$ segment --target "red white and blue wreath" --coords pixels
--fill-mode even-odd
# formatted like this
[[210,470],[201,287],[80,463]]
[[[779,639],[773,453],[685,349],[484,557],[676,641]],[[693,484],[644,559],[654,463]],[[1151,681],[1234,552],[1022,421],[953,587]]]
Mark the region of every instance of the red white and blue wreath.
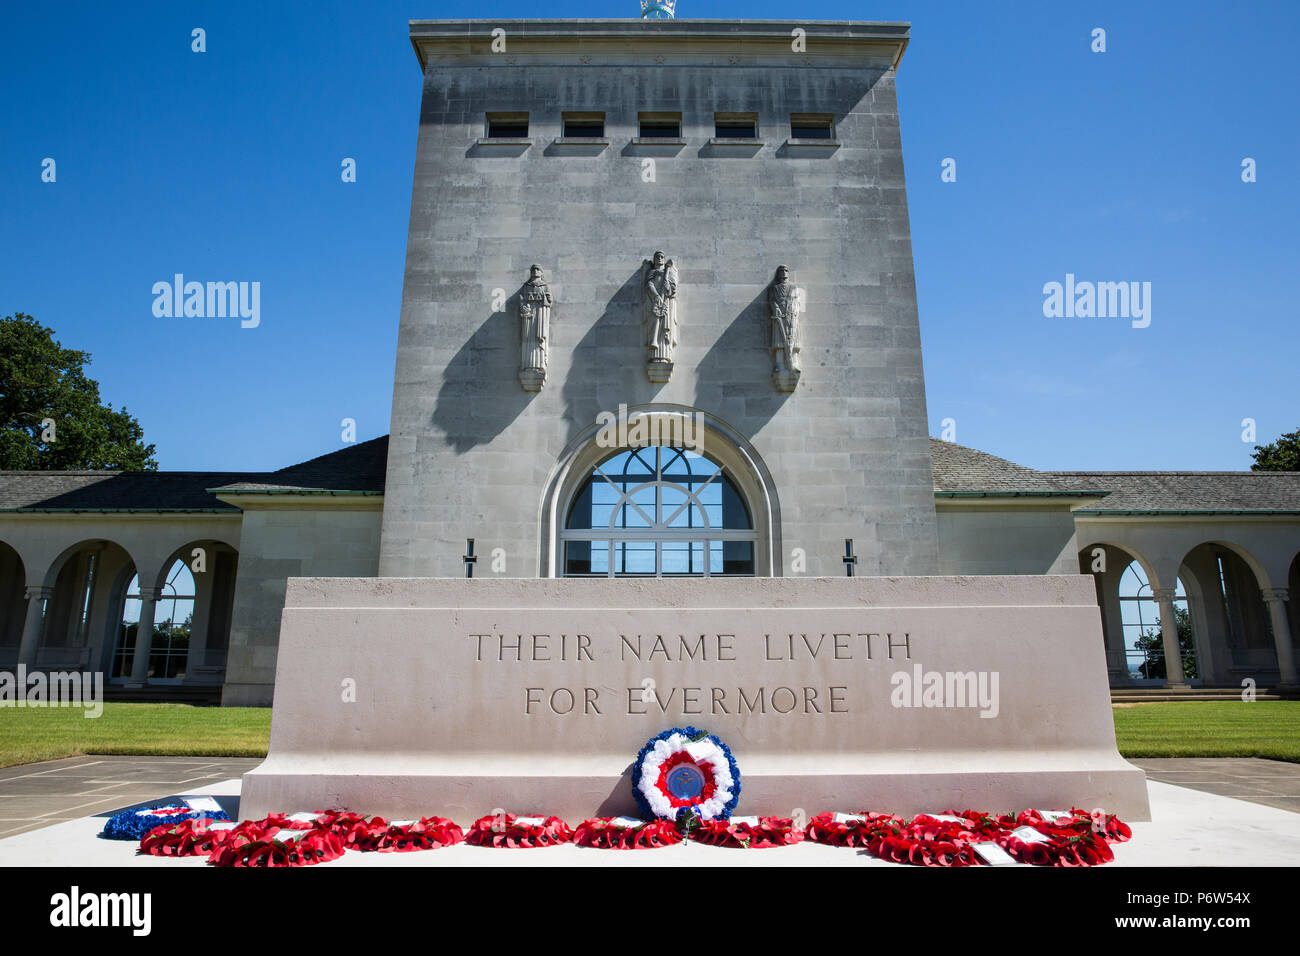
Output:
[[670,820],[689,826],[694,822],[728,819],[735,808],[741,791],[740,773],[731,751],[720,739],[704,731],[689,726],[665,731],[650,739],[638,754],[632,770],[632,786],[637,803],[645,817]]
[[185,820],[203,819],[221,821],[229,821],[229,817],[213,799],[195,797],[181,800],[172,804],[159,804],[121,812],[111,817],[106,823],[100,834],[101,838],[139,841],[143,836],[159,826],[173,826]]

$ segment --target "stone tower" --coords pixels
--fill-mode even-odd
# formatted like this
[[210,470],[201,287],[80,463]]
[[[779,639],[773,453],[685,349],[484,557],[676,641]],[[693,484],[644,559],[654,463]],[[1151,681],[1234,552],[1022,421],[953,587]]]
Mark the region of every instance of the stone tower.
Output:
[[575,488],[610,449],[596,448],[601,414],[685,415],[702,426],[702,451],[723,466],[745,500],[754,529],[754,574],[843,575],[844,539],[853,538],[857,575],[936,573],[936,523],[917,310],[895,83],[909,28],[898,23],[632,20],[412,21],[411,38],[424,78],[399,338],[379,575],[461,577],[466,539],[475,538],[484,576],[494,553],[509,577],[562,576],[561,535]]

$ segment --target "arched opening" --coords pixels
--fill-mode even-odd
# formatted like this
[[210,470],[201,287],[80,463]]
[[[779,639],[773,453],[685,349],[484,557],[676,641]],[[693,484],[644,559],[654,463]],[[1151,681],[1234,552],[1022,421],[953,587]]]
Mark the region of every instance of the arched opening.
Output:
[[[154,586],[153,626],[144,678],[150,683],[179,683],[219,686],[223,683],[233,610],[238,557],[237,550],[218,540],[193,541],[173,551],[163,566],[165,570]],[[140,674],[133,674],[143,602],[140,579],[133,571],[120,577],[116,591],[117,624],[111,657],[106,663],[110,681],[123,683]]]
[[1142,573],[1142,580],[1149,581],[1154,570],[1144,556],[1129,548],[1109,542],[1094,541],[1082,547],[1079,552],[1080,573],[1087,574],[1093,578],[1101,619],[1109,680],[1113,687],[1129,686],[1144,680],[1140,671],[1135,672],[1134,663],[1140,666],[1141,661],[1129,661],[1130,645],[1120,600],[1121,580],[1131,565],[1136,564]]
[[[1135,683],[1165,683],[1169,678],[1164,647],[1160,609],[1145,571],[1140,563],[1134,559],[1120,575],[1118,595],[1125,656],[1130,680]],[[1184,679],[1192,683],[1200,678],[1194,632],[1187,594],[1181,578],[1176,578],[1173,602]]]
[[756,572],[756,533],[751,509],[725,467],[712,457],[684,448],[664,444],[618,450],[596,463],[570,499],[560,540],[562,552],[561,567],[563,576],[612,577],[753,576]]
[[80,543],[66,550],[50,565],[44,585],[50,589],[46,604],[36,658],[33,666],[45,670],[82,670],[95,668],[105,646],[111,646],[116,623],[113,583],[125,570],[134,568],[132,558],[122,546],[108,540],[93,540]]
[[1292,634],[1292,646],[1300,650],[1300,553],[1299,551],[1290,566],[1287,580],[1288,588],[1288,596],[1287,607],[1289,624]]
[[26,573],[23,561],[15,549],[4,542],[0,542],[0,666],[9,667],[16,663],[26,616]]
[[[152,640],[149,645],[148,679],[152,682],[178,682],[186,673],[196,596],[195,577],[185,562],[178,559],[172,562],[164,576],[155,604]],[[134,574],[128,584],[123,599],[123,610],[109,673],[110,680],[124,680],[132,676],[142,608],[139,574]]]
[[[746,438],[717,417],[684,406],[652,405],[620,410],[619,429],[629,440],[610,441],[615,429],[607,422],[598,421],[577,434],[558,458],[540,501],[539,567],[542,576],[618,576],[617,567],[629,568],[628,574],[695,575],[747,574],[772,577],[781,574],[780,505],[771,473]],[[677,505],[649,521],[661,525],[650,538],[633,527],[609,527],[621,517],[601,507],[586,518],[584,510],[574,510],[586,487],[600,477],[594,470],[619,454],[642,451],[642,459],[620,464],[637,471],[614,471],[628,476],[626,489],[607,482],[609,501],[592,500],[592,505],[611,505],[650,480],[678,486],[667,490],[661,500]],[[697,503],[683,510],[684,488],[707,489],[702,493],[715,513]],[[639,423],[649,423],[647,441],[630,440]],[[735,495],[749,520],[742,525],[733,509]],[[646,523],[627,500],[629,521]],[[653,448],[667,448],[666,457],[646,458]],[[605,542],[585,549],[573,541]],[[718,510],[729,500],[726,515]],[[709,524],[706,529],[701,521],[702,511]],[[735,542],[752,542],[751,548]]]
[[1274,640],[1271,618],[1263,598],[1260,580],[1252,560],[1235,546],[1222,542],[1206,542],[1191,549],[1183,559],[1183,572],[1193,575],[1200,595],[1198,616],[1204,623],[1204,634],[1198,634],[1207,660],[1203,672],[1217,683],[1238,686],[1244,676],[1262,683],[1274,683],[1278,671],[1277,646]]

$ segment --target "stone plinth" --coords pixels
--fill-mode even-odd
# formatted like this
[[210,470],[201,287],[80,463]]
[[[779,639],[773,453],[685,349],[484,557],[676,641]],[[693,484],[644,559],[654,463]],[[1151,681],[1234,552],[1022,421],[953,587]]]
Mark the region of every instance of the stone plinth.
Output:
[[495,810],[556,813],[571,820],[634,811],[629,765],[645,739],[672,726],[691,724],[717,734],[732,747],[744,778],[738,814],[785,814],[868,808],[903,813],[942,809],[1105,808],[1133,820],[1149,819],[1144,775],[1116,751],[1100,623],[1092,582],[1085,576],[666,580],[452,579],[291,579],[281,633],[269,757],[244,778],[242,816],[336,806],[403,818],[436,813],[465,822]]

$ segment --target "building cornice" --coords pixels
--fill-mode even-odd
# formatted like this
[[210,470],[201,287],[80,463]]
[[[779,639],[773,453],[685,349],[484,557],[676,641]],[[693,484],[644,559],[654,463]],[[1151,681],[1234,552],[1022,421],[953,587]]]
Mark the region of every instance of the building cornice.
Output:
[[449,58],[467,66],[466,57],[504,66],[522,66],[544,62],[599,66],[626,63],[631,56],[646,66],[668,66],[702,62],[733,66],[852,67],[897,70],[910,37],[910,24],[901,22],[817,21],[584,19],[562,20],[514,20],[410,20],[410,38],[422,72]]
[[219,500],[244,510],[291,510],[382,511],[384,502],[383,492],[371,491],[339,491],[327,490],[306,492],[282,490],[234,490],[227,492],[213,492]]

